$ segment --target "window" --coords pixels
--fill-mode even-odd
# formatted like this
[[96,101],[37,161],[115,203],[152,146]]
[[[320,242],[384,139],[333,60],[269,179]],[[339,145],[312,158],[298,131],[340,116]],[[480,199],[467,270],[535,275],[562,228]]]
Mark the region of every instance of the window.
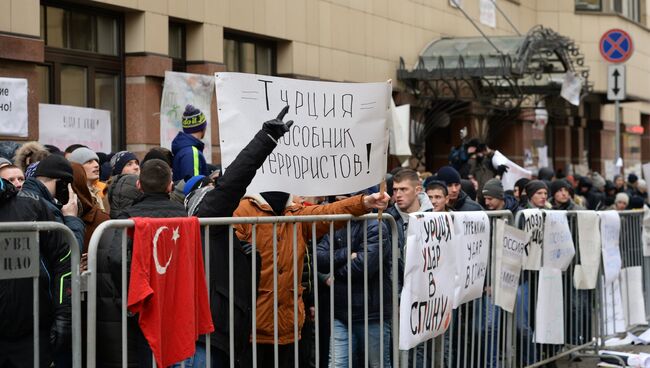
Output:
[[575,5],[576,10],[592,10],[598,11],[602,10],[602,7],[601,0],[576,0]]
[[40,80],[40,102],[110,110],[111,114],[113,151],[121,149],[125,143],[123,118],[124,114],[123,92],[122,27],[122,19],[120,15],[95,9],[90,9],[74,6],[67,7],[51,6],[45,2],[41,7],[41,37],[45,43],[45,63],[36,67]]
[[228,71],[235,72],[251,73],[267,75],[271,75],[275,74],[275,56],[276,50],[275,43],[271,41],[261,40],[257,40],[253,38],[233,35],[226,35],[224,41],[224,58],[226,65]]
[[169,23],[169,40],[168,49],[169,57],[172,58],[173,64],[173,71],[186,72],[186,42],[185,38],[186,33],[184,24],[174,23]]
[[612,6],[614,12],[618,13],[634,21],[639,22],[640,20],[640,5],[639,0],[613,0]]

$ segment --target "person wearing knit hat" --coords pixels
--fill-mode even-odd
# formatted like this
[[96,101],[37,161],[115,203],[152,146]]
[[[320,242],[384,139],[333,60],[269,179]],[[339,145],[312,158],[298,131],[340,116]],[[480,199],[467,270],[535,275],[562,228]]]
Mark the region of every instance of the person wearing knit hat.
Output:
[[105,190],[108,186],[99,180],[100,173],[99,158],[95,152],[86,147],[80,147],[72,151],[68,156],[68,160],[82,165],[85,171],[89,189],[92,195],[97,201],[102,211],[106,210],[103,200],[105,196]]
[[208,177],[202,175],[198,175],[189,179],[186,183],[183,189],[183,193],[186,198],[192,191],[210,185],[214,185],[214,182]]
[[543,181],[539,180],[532,180],[526,185],[525,189],[528,199],[527,208],[533,208],[546,209],[546,202],[548,194],[548,187]]
[[141,163],[141,165],[147,161],[151,159],[159,159],[164,161],[173,169],[173,162],[174,158],[172,153],[169,149],[162,147],[153,147],[146,153]]
[[571,193],[572,191],[572,187],[570,183],[565,179],[558,179],[553,181],[550,188],[551,192],[551,197],[550,201],[553,209],[556,210],[584,210],[584,208],[578,205],[573,201]]
[[485,205],[487,210],[510,210],[515,216],[519,209],[519,203],[513,195],[505,193],[501,180],[497,178],[493,178],[486,182],[482,190],[482,194],[484,199]]
[[444,212],[448,211],[448,192],[446,184],[444,182],[437,180],[428,180],[425,189],[425,191],[430,200],[433,207],[433,212]]
[[133,152],[125,151],[118,152],[111,158],[110,163],[112,170],[112,175],[129,174],[139,175],[140,171],[139,161]]
[[448,191],[449,201],[449,207],[455,211],[480,211],[484,209],[476,202],[470,198],[468,196],[461,188],[461,177],[457,170],[451,166],[445,166],[440,168],[436,174],[434,180],[438,180],[446,183]]
[[521,202],[522,202],[522,196],[524,200],[526,198],[525,193],[525,187],[528,183],[531,180],[527,178],[521,178],[515,182],[513,190],[513,194],[516,199]]
[[630,199],[627,193],[621,192],[616,195],[613,208],[612,209],[619,211],[621,211],[627,209],[628,205],[629,205]]
[[1,168],[8,165],[13,165],[13,163],[9,160],[3,157],[0,157],[0,168]]
[[183,179],[187,180],[193,176],[202,175],[208,176],[207,166],[205,158],[203,155],[204,144],[202,140],[205,136],[207,125],[206,117],[200,110],[193,106],[188,104],[185,108],[182,118],[182,124],[183,130],[179,132],[172,142],[172,152],[174,156],[172,167],[173,167],[173,181],[176,182]]

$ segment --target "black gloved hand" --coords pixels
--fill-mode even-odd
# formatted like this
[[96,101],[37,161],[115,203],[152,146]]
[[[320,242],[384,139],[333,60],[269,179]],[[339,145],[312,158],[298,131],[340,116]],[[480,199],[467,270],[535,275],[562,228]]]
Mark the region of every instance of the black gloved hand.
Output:
[[54,353],[58,353],[67,351],[71,351],[71,321],[65,319],[61,317],[55,317],[52,325],[50,329],[50,345]]
[[283,136],[289,129],[293,123],[293,121],[289,121],[285,123],[282,120],[289,110],[289,106],[287,104],[275,119],[267,121],[263,125],[262,130],[272,137],[273,139],[277,140]]
[[509,168],[508,166],[502,164],[497,167],[497,175],[501,177],[502,177],[504,173],[508,172]]

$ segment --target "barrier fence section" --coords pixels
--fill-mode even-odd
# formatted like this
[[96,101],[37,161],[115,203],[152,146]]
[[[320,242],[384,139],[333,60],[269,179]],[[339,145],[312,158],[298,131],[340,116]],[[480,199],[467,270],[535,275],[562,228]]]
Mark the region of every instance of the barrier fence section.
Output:
[[[40,252],[41,247],[46,247],[50,244],[40,244],[40,232],[57,232],[61,233],[65,242],[70,246],[71,276],[71,301],[72,353],[72,363],[74,368],[81,368],[82,361],[81,350],[82,343],[81,328],[80,269],[80,250],[76,238],[69,228],[62,224],[55,222],[5,222],[0,224],[0,238],[3,245],[3,270],[0,274],[0,279],[5,280],[30,277],[33,281],[33,367],[38,368],[42,367],[40,347],[41,332],[39,324],[39,310],[40,302],[39,298],[41,265]],[[20,275],[15,274],[17,261],[22,263]],[[49,335],[44,337],[49,344]],[[25,272],[31,274],[26,277]]]
[[[303,366],[301,343],[309,339],[299,339],[299,309],[303,302],[298,300],[300,284],[298,272],[302,268],[303,260],[297,258],[299,244],[306,244],[304,265],[312,270],[307,284],[313,283],[314,314],[313,331],[301,330],[303,338],[313,332],[315,344],[313,351],[316,368],[328,366],[330,359],[339,366],[344,358],[348,360],[346,366],[352,367],[355,357],[365,366],[378,357],[369,350],[369,343],[379,352],[380,367],[398,366],[398,322],[397,267],[399,254],[396,223],[390,215],[384,215],[381,222],[387,226],[376,226],[378,234],[368,234],[373,222],[377,222],[378,214],[371,214],[356,218],[348,215],[297,216],[240,218],[199,218],[203,235],[205,270],[208,292],[210,296],[210,252],[216,251],[210,245],[210,228],[220,226],[227,226],[229,243],[216,245],[228,248],[228,308],[230,316],[234,316],[234,278],[245,271],[233,269],[234,230],[237,225],[250,225],[252,234],[251,251],[253,255],[269,244],[257,244],[257,231],[272,231],[273,297],[273,366],[278,367],[281,359],[287,359],[286,347],[294,346],[288,354],[296,367]],[[98,249],[107,245],[101,240],[109,231],[116,231],[114,235],[121,243],[121,361],[124,368],[130,361],[128,345],[134,340],[128,333],[128,325],[137,322],[129,320],[127,309],[127,229],[134,226],[133,220],[112,220],[103,223],[95,231],[89,244],[88,257],[87,368],[95,368],[98,356],[97,332],[98,263]],[[279,344],[278,320],[287,316],[278,316],[278,294],[286,295],[288,289],[293,295],[293,332],[288,346]],[[260,329],[257,319],[260,315],[256,309],[258,297],[258,258],[252,255],[250,294],[252,298],[252,325]],[[278,265],[278,253],[291,252],[293,280],[289,285],[279,282],[278,273],[284,271]],[[251,330],[252,367],[271,366],[270,361],[258,361],[260,350],[268,351],[270,344],[258,344],[257,328]],[[353,287],[363,287],[363,306],[354,305],[354,309],[363,308],[362,322],[352,320],[353,310],[352,295]],[[228,320],[229,342],[226,356],[241,359],[235,353],[235,331],[248,326],[235,326],[233,317]],[[213,362],[216,350],[211,343],[211,336],[207,334],[197,346],[206,346],[206,362]],[[369,321],[368,292],[379,293],[379,312],[373,311],[374,319]],[[368,270],[373,258],[369,258],[368,239],[378,237],[373,274]],[[347,288],[347,304],[335,299],[335,288]],[[354,252],[357,258],[363,257],[362,275],[352,266]],[[291,249],[281,237],[285,232],[285,226],[291,226]],[[362,230],[362,244],[352,244],[351,231],[358,235],[359,226]],[[329,248],[325,248],[318,243],[318,238],[326,233],[329,237]],[[359,339],[363,340],[363,353],[361,357],[353,351]],[[339,321],[337,316],[347,307],[347,321]],[[345,275],[343,286],[332,274]],[[341,251],[345,252],[343,265],[334,262],[340,263]],[[229,359],[229,367],[235,367],[235,359]],[[337,348],[330,351],[327,342]],[[304,237],[304,242],[299,242],[299,237]],[[384,278],[389,278],[389,284],[385,283]],[[224,321],[213,321],[215,325]],[[347,268],[339,273],[342,266]],[[340,232],[341,227],[348,231]]]

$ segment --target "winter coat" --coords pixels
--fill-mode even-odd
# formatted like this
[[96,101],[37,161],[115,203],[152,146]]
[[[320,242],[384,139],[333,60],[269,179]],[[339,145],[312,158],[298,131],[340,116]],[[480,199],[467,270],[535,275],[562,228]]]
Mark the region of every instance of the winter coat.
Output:
[[33,195],[42,199],[46,203],[48,210],[54,215],[54,221],[61,223],[67,226],[74,234],[82,253],[85,252],[84,246],[85,226],[84,222],[79,218],[75,216],[64,216],[61,210],[62,205],[58,204],[44,185],[37,179],[32,177],[27,179],[23,184],[22,191]]
[[97,200],[92,196],[87,184],[86,174],[83,166],[77,163],[71,163],[73,170],[73,181],[72,186],[73,190],[77,196],[78,201],[81,205],[81,211],[78,213],[85,225],[84,246],[84,250],[87,250],[90,240],[94,231],[101,223],[110,219],[109,215],[102,211],[98,205]]
[[[496,173],[492,166],[492,155],[485,155],[482,160],[479,161],[477,158],[473,158],[468,161],[469,165],[470,165],[469,174],[473,176],[478,183],[478,188],[483,188],[486,182],[495,177]],[[478,190],[478,198],[482,200],[482,191]]]
[[509,194],[505,194],[504,197],[504,209],[512,212],[513,216],[516,216],[517,213],[521,208],[518,201],[517,200],[514,196]]
[[577,204],[570,198],[569,199],[566,203],[562,204],[558,203],[553,199],[550,200],[552,207],[553,210],[576,211],[574,210],[585,210],[585,208]]
[[[379,243],[379,221],[373,220],[368,222],[366,235],[367,245],[367,259],[365,259],[364,246],[364,221],[353,221],[350,226],[350,243],[348,243],[348,228],[345,227],[335,232],[333,240],[327,233],[317,245],[317,258],[319,272],[330,272],[330,248],[334,248],[333,262],[334,266],[334,315],[336,319],[346,324],[348,323],[348,273],[351,273],[351,283],[349,288],[351,293],[352,321],[364,321],[364,301],[366,297],[364,293],[364,264],[367,265],[368,286],[367,291],[368,321],[380,321],[380,307],[383,303],[383,314],[386,321],[391,317],[391,242],[387,236],[389,228],[382,222],[382,244]],[[348,247],[350,253],[356,253],[356,258],[350,261],[350,269],[348,269]],[[383,278],[380,285],[379,263],[383,264]],[[384,247],[382,257],[380,259],[380,247]],[[383,293],[383,300],[379,298],[381,289]]]
[[209,173],[207,169],[206,161],[203,155],[204,143],[200,140],[192,135],[180,131],[172,142],[172,152],[174,156],[173,163],[173,181],[176,182],[182,180],[186,180],[194,176],[201,175],[207,176]]
[[[39,278],[39,325],[41,337],[41,341],[49,339],[50,329],[54,320],[64,321],[69,326],[71,318],[71,295],[69,291],[71,287],[70,278],[71,267],[70,262],[70,245],[59,231],[40,231],[39,236],[40,273]],[[14,341],[33,334],[33,281],[30,277],[21,279],[0,280],[0,340],[9,341]],[[2,179],[0,187],[0,222],[56,221],[54,215],[43,198],[31,191],[17,191],[9,182]],[[25,356],[25,362],[32,362],[32,356]],[[71,335],[64,338],[70,339]]]
[[[293,265],[293,223],[282,223],[277,225],[277,233],[278,311],[278,344],[288,344],[294,342]],[[274,344],[273,305],[273,224],[258,224],[256,228],[256,244],[261,256],[262,261],[257,304],[257,335],[258,343],[267,344]],[[291,196],[282,215],[289,216],[343,214],[362,215],[366,213],[362,194],[331,204],[307,207],[291,202]],[[259,195],[251,195],[244,198],[235,212],[235,217],[267,217],[275,215],[270,205]],[[296,247],[298,253],[294,255],[299,260],[297,272],[301,275],[303,271],[303,260],[307,246],[305,240],[312,237],[312,225],[308,223],[296,223],[298,237]],[[234,225],[238,239],[252,243],[252,232],[253,226],[249,224]],[[304,306],[302,302],[302,288],[300,284],[298,292],[298,330],[302,331],[305,315]],[[330,230],[329,222],[316,222],[316,238],[322,237]],[[344,226],[345,222],[337,222],[334,227]]]
[[461,190],[457,199],[452,208],[453,211],[462,211],[460,212],[469,211],[484,211],[483,207],[475,201],[470,198],[465,192]]

